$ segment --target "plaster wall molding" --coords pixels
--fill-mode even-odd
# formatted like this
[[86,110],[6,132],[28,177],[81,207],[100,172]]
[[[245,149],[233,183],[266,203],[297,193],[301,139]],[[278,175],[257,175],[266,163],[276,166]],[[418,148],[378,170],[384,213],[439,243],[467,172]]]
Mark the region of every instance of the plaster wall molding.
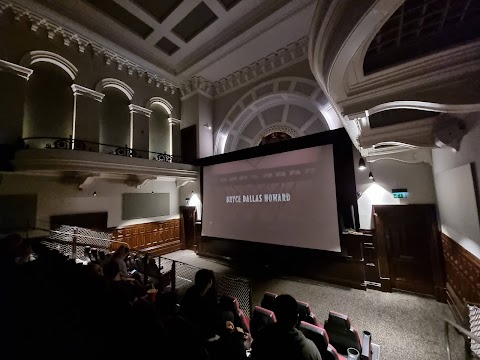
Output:
[[152,110],[133,104],[130,104],[129,107],[131,114],[137,113],[147,117],[150,117],[152,112]]
[[21,66],[4,60],[0,60],[0,71],[4,71],[21,77],[25,79],[25,80],[29,80],[29,78],[33,72],[33,70],[27,67]]
[[146,107],[149,108],[154,104],[158,104],[163,107],[170,117],[173,111],[173,107],[168,101],[163,98],[159,97],[153,97],[147,102]]
[[28,53],[24,55],[20,62],[21,66],[30,66],[36,63],[44,62],[53,64],[57,66],[63,70],[69,75],[72,80],[76,80],[75,79],[78,73],[78,69],[69,61],[63,57],[55,53],[47,51],[40,50],[36,50]]
[[385,111],[401,109],[410,109],[414,110],[427,111],[447,113],[465,113],[476,112],[480,111],[480,104],[445,104],[429,102],[417,101],[394,101],[375,106],[367,110],[369,115]]
[[73,93],[74,96],[78,96],[76,95],[88,97],[100,102],[102,102],[102,101],[105,96],[106,95],[102,93],[76,84],[72,84],[71,86]]
[[97,83],[96,90],[98,92],[102,92],[100,91],[104,89],[110,87],[115,88],[123,92],[131,102],[132,98],[133,99],[134,92],[132,88],[125,83],[117,79],[111,78],[104,78]]

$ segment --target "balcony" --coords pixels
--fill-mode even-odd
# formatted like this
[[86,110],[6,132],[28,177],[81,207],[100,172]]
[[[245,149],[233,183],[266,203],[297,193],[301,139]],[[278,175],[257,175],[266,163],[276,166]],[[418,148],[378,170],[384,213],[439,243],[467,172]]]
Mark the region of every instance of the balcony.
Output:
[[15,172],[36,175],[63,175],[68,174],[83,179],[99,177],[108,178],[124,178],[134,186],[140,186],[146,180],[165,177],[175,178],[179,181],[195,181],[198,177],[198,169],[194,166],[181,163],[181,158],[174,155],[130,148],[125,146],[97,143],[69,138],[54,138],[37,137],[22,139],[12,161]]

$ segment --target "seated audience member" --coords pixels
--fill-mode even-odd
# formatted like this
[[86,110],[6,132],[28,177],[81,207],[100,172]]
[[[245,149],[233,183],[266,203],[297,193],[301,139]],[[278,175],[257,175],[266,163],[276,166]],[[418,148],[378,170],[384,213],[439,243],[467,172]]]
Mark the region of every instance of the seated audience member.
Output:
[[103,269],[101,265],[96,261],[92,261],[87,264],[87,267],[89,274],[94,274],[99,276],[103,276]]
[[159,294],[156,303],[160,321],[163,325],[164,333],[164,342],[169,345],[165,347],[165,355],[167,359],[186,360],[205,360],[210,359],[209,355],[204,343],[204,339],[193,324],[187,320],[178,313],[177,297],[174,292]]
[[115,262],[119,265],[119,269],[120,277],[123,280],[128,280],[132,278],[128,272],[125,260],[129,253],[129,249],[126,245],[121,245],[114,253],[112,257],[110,262]]
[[313,342],[305,337],[302,333],[295,328],[298,316],[296,299],[289,295],[281,295],[276,298],[276,309],[275,313],[277,322],[263,329],[260,333],[254,340],[252,344],[252,349],[251,358],[255,360],[274,359],[305,360],[321,360],[321,356],[317,348]]
[[214,275],[211,270],[201,269],[195,274],[195,284],[186,291],[181,303],[181,307],[182,315],[196,326],[198,329],[206,339],[213,339],[216,335],[215,331],[217,323],[217,300]]
[[216,360],[221,360],[225,359],[234,360],[246,360],[247,358],[246,350],[250,348],[251,340],[252,340],[250,334],[244,332],[243,328],[237,327],[235,328],[233,321],[227,320],[225,323],[225,327],[220,333],[220,339],[215,343],[214,358]]
[[119,267],[117,261],[110,261],[104,265],[103,269],[104,277],[108,281],[110,293],[113,299],[116,300],[119,306],[124,306],[131,305],[136,300],[137,296],[134,285],[127,281],[121,279]]

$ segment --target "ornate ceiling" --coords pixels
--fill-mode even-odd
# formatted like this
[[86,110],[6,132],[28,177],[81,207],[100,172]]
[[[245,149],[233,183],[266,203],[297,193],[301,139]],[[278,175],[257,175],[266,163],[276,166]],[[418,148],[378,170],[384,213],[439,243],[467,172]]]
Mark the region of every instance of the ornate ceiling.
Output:
[[257,61],[305,37],[308,33],[315,4],[315,0],[115,0],[13,0],[12,2],[31,7],[49,20],[56,21],[61,25],[68,24],[75,31],[103,44],[112,44],[120,54],[127,58],[136,57],[151,65],[150,69],[178,84],[195,76],[214,82]]

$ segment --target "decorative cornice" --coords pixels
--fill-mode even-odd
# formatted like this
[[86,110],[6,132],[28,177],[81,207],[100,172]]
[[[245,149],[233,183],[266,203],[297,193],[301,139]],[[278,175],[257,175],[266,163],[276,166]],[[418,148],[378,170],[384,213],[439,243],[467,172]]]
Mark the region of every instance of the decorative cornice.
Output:
[[182,102],[195,94],[200,93],[205,96],[211,98],[217,98],[260,79],[274,72],[290,66],[307,58],[307,53],[308,37],[303,37],[297,41],[265,57],[260,59],[246,67],[239,70],[213,83],[201,77],[194,77],[179,86],[182,94]]
[[214,94],[214,90],[211,82],[202,77],[196,76],[191,79],[180,85],[180,89],[182,97],[181,100],[183,101],[198,93],[199,93],[211,99]]
[[150,117],[152,112],[152,110],[147,109],[143,107],[134,104],[130,104],[129,107],[131,113],[138,113],[143,115],[147,117]]
[[33,72],[33,70],[26,67],[21,66],[4,60],[0,60],[0,71],[4,71],[21,77],[27,80],[28,80],[30,76]]
[[178,119],[170,117],[169,119],[168,117],[168,121],[169,125],[180,125],[181,121],[182,120]]
[[79,95],[88,97],[100,102],[102,102],[103,98],[104,98],[105,94],[96,91],[76,84],[71,85],[71,86],[73,93],[74,96]]
[[30,30],[36,33],[39,28],[44,28],[47,33],[48,39],[53,40],[59,36],[63,38],[63,45],[69,47],[73,42],[77,47],[79,52],[84,53],[88,45],[90,45],[95,56],[103,56],[106,66],[115,63],[116,69],[120,71],[126,68],[129,75],[133,75],[136,73],[139,78],[146,77],[148,84],[153,84],[157,87],[163,87],[164,91],[169,91],[174,94],[179,85],[161,76],[122,56],[90,38],[80,34],[57,23],[53,20],[36,13],[31,9],[22,4],[15,3],[8,1],[0,0],[0,15],[5,10],[10,8],[14,14],[16,20],[20,20],[25,17],[30,21]]

